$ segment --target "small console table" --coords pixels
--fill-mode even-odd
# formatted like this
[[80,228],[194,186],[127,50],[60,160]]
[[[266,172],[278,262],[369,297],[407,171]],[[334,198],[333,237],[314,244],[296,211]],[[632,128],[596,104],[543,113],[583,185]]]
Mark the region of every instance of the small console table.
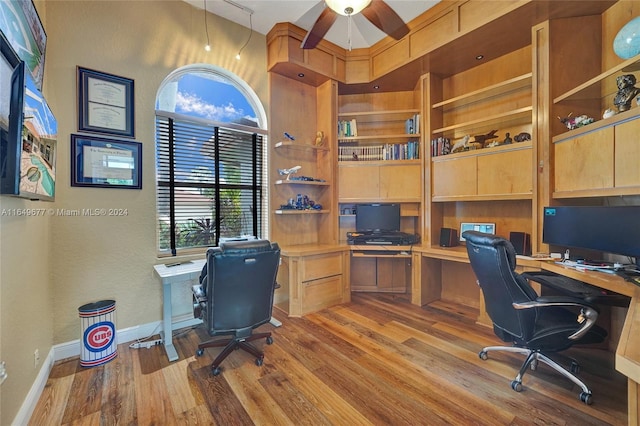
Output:
[[199,278],[202,269],[206,262],[205,258],[178,264],[174,266],[168,266],[164,264],[155,265],[154,268],[162,283],[163,287],[163,325],[160,334],[164,344],[169,361],[174,361],[178,359],[178,354],[172,342],[172,333],[173,329],[172,322],[172,286],[176,284],[183,284]]

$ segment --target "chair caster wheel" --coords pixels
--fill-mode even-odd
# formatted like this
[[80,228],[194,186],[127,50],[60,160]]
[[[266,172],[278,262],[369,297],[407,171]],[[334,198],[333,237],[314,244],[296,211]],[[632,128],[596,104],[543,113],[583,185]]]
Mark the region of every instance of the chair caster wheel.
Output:
[[514,380],[511,382],[511,386],[513,390],[517,392],[521,392],[522,390],[522,386],[521,382]]
[[255,364],[258,366],[262,366],[264,361],[263,362],[263,358],[258,358],[255,360]]
[[202,349],[197,349],[196,354],[197,357],[201,357],[204,353],[204,350]]
[[273,338],[270,336],[266,338],[266,342],[269,346],[270,345],[273,343]]
[[592,400],[592,394],[590,393],[585,392],[581,392],[579,396],[581,402],[585,403],[587,405],[591,405],[593,401]]
[[214,376],[218,376],[221,372],[222,371],[220,367],[212,367],[212,375]]
[[570,372],[576,374],[580,372],[580,366],[576,361],[572,361],[570,367]]
[[488,358],[487,352],[485,351],[480,351],[478,355],[480,359],[485,360],[489,359]]

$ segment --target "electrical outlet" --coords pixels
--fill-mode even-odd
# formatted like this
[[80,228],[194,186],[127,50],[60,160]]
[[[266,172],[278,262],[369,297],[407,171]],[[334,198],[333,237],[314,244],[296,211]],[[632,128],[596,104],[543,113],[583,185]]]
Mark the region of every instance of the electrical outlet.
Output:
[[39,363],[40,359],[39,349],[35,349],[34,354],[34,368],[38,368],[37,367]]

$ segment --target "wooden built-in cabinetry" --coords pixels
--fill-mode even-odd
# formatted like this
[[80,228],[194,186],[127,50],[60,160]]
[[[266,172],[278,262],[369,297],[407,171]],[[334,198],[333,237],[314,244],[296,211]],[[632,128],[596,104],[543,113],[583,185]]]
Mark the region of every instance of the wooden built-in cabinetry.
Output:
[[[401,208],[401,231],[411,234],[422,234],[422,212],[423,164],[424,150],[420,132],[421,125],[420,92],[418,87],[415,91],[350,94],[339,95],[338,120],[357,123],[357,135],[338,136],[338,148],[344,151],[364,152],[371,151],[372,155],[361,156],[339,155],[338,170],[339,240],[346,244],[348,232],[356,231],[354,209],[358,203],[398,203]],[[408,292],[411,286],[411,246],[397,246],[385,251],[382,247],[370,246],[351,246],[351,291]],[[375,156],[384,154],[382,158]]]
[[[425,163],[430,179],[425,186],[427,202],[426,227],[430,230],[424,244],[429,247],[438,246],[441,227],[459,229],[462,222],[485,222],[496,223],[496,233],[507,238],[512,231],[534,233],[536,177],[535,172],[536,157],[536,141],[532,123],[535,112],[532,93],[531,46],[526,46],[456,74],[443,76],[429,73],[424,76],[424,111],[428,116],[425,127],[429,140],[448,139],[452,148],[468,136],[469,148],[441,156],[431,150],[425,151],[432,154]],[[484,148],[473,145],[476,136],[487,135],[493,131],[497,137],[484,143],[498,142],[498,146]],[[528,140],[516,143],[515,136],[524,133],[529,134]],[[512,143],[503,143],[510,138]]]
[[[640,143],[640,108],[634,104],[630,110],[602,120],[602,111],[613,106],[616,77],[637,68],[640,56],[623,62],[611,50],[614,35],[628,20],[640,15],[639,2],[541,2],[524,0],[490,2],[462,1],[442,2],[410,23],[410,33],[401,40],[385,39],[370,48],[346,52],[324,40],[311,52],[298,47],[305,32],[290,24],[278,24],[267,37],[270,80],[271,237],[284,247],[276,304],[294,316],[348,300],[350,291],[405,292],[417,306],[441,299],[478,309],[478,322],[490,325],[464,246],[438,247],[442,227],[459,229],[462,222],[495,222],[497,234],[508,238],[511,232],[530,233],[533,253],[551,249],[542,242],[543,206],[582,204],[586,205],[640,204]],[[375,202],[400,203],[403,232],[421,234],[421,244],[381,253],[377,248],[346,245],[346,233],[355,230],[354,205]],[[367,146],[410,141],[419,142],[419,159],[381,161],[367,157],[352,162],[339,155],[341,145]],[[430,150],[431,139],[449,138],[452,146],[469,134],[469,141],[495,130],[501,143],[509,136],[513,143],[437,156]],[[316,212],[288,212],[278,207],[299,193],[307,193],[323,206]],[[637,367],[624,369],[630,379],[629,424],[637,423],[640,387],[632,378],[640,379]],[[300,173],[324,179],[318,183],[283,182],[276,169],[302,165]],[[568,131],[558,119],[569,114],[591,116],[597,121],[582,128]],[[357,120],[358,136],[338,136],[338,121]],[[420,115],[419,133],[408,133],[404,121]],[[621,364],[631,365],[638,357],[619,350]],[[317,130],[325,133],[325,145],[316,148],[313,143]],[[296,142],[282,143],[284,131],[296,136]],[[519,260],[520,268],[536,268],[536,262]],[[515,135],[529,133],[530,140],[516,142]],[[627,316],[624,329],[633,328]]]
[[[640,194],[640,169],[637,162],[640,157],[640,145],[637,138],[640,133],[640,111],[634,100],[630,109],[605,119],[595,116],[596,122],[580,128],[564,132],[553,137],[553,152],[555,160],[554,186],[553,199],[619,196]],[[611,103],[612,95],[607,91],[612,90],[612,83],[621,74],[633,74],[640,80],[640,72],[623,71],[640,61],[640,55],[617,65],[554,99],[556,105],[570,104],[575,107],[581,103],[599,105],[602,110],[609,108],[615,109]]]

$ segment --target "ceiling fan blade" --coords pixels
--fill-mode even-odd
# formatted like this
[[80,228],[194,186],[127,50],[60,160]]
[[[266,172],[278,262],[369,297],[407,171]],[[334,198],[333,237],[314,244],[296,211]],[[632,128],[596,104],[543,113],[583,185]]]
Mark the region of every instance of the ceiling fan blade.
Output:
[[361,12],[371,23],[390,36],[397,40],[400,39],[409,33],[409,29],[400,16],[388,5],[382,0],[372,0],[372,2]]
[[337,13],[326,6],[311,29],[307,34],[302,42],[301,47],[304,49],[311,49],[315,48],[325,35],[333,24],[337,18]]

